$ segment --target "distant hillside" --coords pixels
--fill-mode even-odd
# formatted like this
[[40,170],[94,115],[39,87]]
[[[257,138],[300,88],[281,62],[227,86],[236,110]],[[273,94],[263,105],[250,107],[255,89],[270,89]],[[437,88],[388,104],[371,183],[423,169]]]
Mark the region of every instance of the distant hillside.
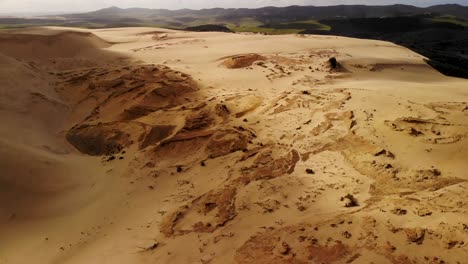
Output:
[[451,4],[446,5],[439,5],[426,8],[431,12],[448,15],[452,15],[454,16],[468,18],[468,7],[466,6],[457,5],[453,4]]
[[337,6],[300,6],[278,7],[268,7],[253,9],[242,8],[236,9],[225,9],[219,8],[196,10],[185,9],[177,10],[134,8],[123,9],[116,7],[107,8],[87,13],[63,15],[64,20],[50,19],[0,19],[0,27],[8,27],[36,25],[61,25],[87,27],[91,28],[100,27],[143,26],[154,26],[180,29],[208,24],[221,24],[227,26],[233,30],[245,31],[244,29],[266,24],[328,19],[337,18],[365,18],[396,17],[428,14],[441,15],[448,15],[463,19],[468,19],[468,7],[459,5],[440,5],[423,8],[407,5],[374,6],[356,5],[341,5]]
[[279,20],[283,19],[287,21],[308,19],[321,19],[335,17],[346,17],[350,18],[357,17],[381,17],[411,15],[430,13],[438,13],[463,17],[468,17],[468,7],[459,5],[441,5],[424,8],[398,4],[400,5],[378,6],[354,5],[322,6],[300,6],[278,7],[268,7],[253,9],[242,8],[236,9],[225,9],[219,8],[196,10],[185,9],[175,10],[135,8],[123,9],[116,7],[112,7],[88,13],[67,15],[68,18],[87,18],[107,16],[118,17],[133,17],[137,16],[143,19],[152,19],[160,17],[164,17],[178,19],[183,23],[187,17],[206,17],[224,19],[232,19],[246,17],[254,17],[260,19],[264,22]]
[[132,23],[155,24],[168,27],[182,28],[188,26],[197,26],[212,23],[233,24],[241,27],[243,23],[247,19],[254,20],[263,24],[301,21],[314,19],[315,20],[334,18],[340,17],[345,18],[358,18],[389,17],[426,14],[431,13],[442,15],[450,15],[462,18],[468,18],[468,7],[457,5],[442,5],[423,8],[406,5],[374,6],[355,5],[341,5],[337,6],[328,6],[324,7],[310,6],[268,7],[253,9],[242,8],[238,9],[224,9],[220,8],[197,10],[184,9],[180,10],[151,9],[137,8],[122,9],[117,7],[112,7],[88,13],[64,15],[68,20],[92,23],[100,23],[109,24],[126,22],[129,18],[138,19]]

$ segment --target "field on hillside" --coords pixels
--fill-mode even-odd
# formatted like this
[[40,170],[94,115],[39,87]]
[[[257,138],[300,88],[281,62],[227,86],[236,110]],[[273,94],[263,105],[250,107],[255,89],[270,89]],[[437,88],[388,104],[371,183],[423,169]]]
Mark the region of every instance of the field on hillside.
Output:
[[460,19],[454,16],[442,16],[438,17],[432,18],[432,21],[436,22],[449,23],[450,23],[463,26],[466,27],[468,27],[468,21],[466,20]]

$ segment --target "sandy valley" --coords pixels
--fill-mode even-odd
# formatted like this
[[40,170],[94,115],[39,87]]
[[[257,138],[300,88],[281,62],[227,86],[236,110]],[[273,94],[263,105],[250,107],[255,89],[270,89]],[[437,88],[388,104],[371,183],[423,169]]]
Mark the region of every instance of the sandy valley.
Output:
[[[0,36],[0,264],[41,263],[366,263],[465,263],[468,256],[468,80],[446,77],[426,64],[423,57],[407,49],[388,42],[329,36],[279,35],[186,32],[151,28],[128,28],[85,30],[53,27],[2,31]],[[334,56],[339,64],[334,69],[328,60]]]

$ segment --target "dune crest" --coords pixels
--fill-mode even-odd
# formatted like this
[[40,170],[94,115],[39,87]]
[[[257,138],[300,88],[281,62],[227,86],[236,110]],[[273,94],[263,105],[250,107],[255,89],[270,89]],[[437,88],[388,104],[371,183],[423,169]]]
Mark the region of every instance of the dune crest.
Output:
[[23,59],[27,58],[44,59],[58,57],[68,57],[75,56],[87,50],[91,50],[110,47],[112,44],[88,32],[74,32],[66,31],[51,35],[21,34],[9,33],[11,34],[2,34],[0,37],[0,52],[16,58]]

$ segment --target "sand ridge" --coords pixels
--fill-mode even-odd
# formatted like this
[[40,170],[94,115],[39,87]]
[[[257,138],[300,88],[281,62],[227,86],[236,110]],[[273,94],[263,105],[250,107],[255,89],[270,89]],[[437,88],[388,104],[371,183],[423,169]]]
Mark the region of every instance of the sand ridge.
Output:
[[[2,233],[0,255],[0,263],[27,263],[37,258],[42,263],[437,263],[462,263],[466,256],[467,209],[466,156],[468,152],[468,100],[467,81],[443,76],[427,66],[421,56],[391,43],[329,36],[275,36],[177,31],[148,28],[130,28],[74,31],[66,28],[40,28],[1,34],[0,63],[10,66],[1,70],[3,95],[0,114],[9,128],[1,130],[2,166],[8,174],[2,175],[0,227]],[[336,57],[341,67],[335,69],[330,66],[330,57]],[[42,54],[30,53],[31,48],[42,50]]]

